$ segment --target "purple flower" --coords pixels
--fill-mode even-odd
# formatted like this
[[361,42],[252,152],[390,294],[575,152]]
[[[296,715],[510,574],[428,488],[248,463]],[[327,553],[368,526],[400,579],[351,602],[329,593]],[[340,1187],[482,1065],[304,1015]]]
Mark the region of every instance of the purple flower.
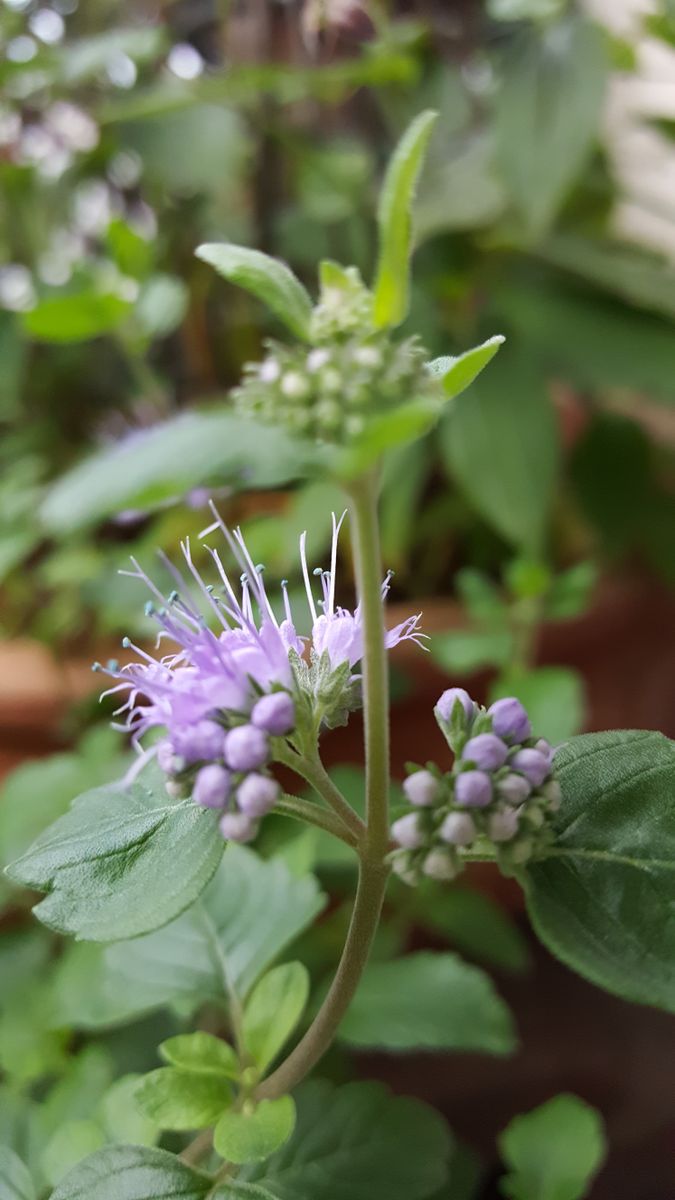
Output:
[[224,814],[220,821],[220,830],[224,839],[240,843],[251,842],[255,837],[258,830],[258,822],[242,813],[234,812]]
[[531,735],[531,724],[527,713],[524,707],[516,697],[509,697],[498,700],[489,707],[488,713],[492,718],[492,728],[494,733],[501,738],[508,738],[521,743]]
[[522,775],[515,773],[511,773],[497,782],[497,790],[499,797],[511,804],[518,805],[524,802],[530,794],[531,790],[531,786],[527,779]]
[[393,839],[402,847],[409,850],[416,849],[423,844],[424,838],[419,826],[419,819],[417,814],[412,813],[398,819],[392,824],[391,832]]
[[509,762],[512,768],[525,776],[534,787],[539,787],[545,780],[551,769],[550,763],[545,755],[538,750],[525,748],[518,751]]
[[413,773],[402,783],[403,791],[409,801],[416,806],[422,807],[432,805],[439,795],[440,786],[436,777],[429,770],[421,770]]
[[253,771],[262,766],[268,761],[270,752],[268,737],[262,730],[253,725],[246,724],[230,729],[225,738],[225,758],[228,765],[232,770],[248,772]]
[[237,803],[239,808],[246,816],[255,818],[264,816],[274,805],[279,796],[281,790],[278,783],[268,776],[255,773],[249,773],[239,786],[237,790]]
[[470,770],[459,774],[455,777],[455,800],[457,804],[467,807],[485,807],[490,804],[492,797],[492,781],[489,775],[479,770]]
[[286,692],[275,692],[261,698],[254,706],[251,716],[252,724],[273,736],[283,736],[291,732],[295,723],[295,707],[291,696]]
[[552,764],[555,751],[548,741],[542,737],[535,744],[534,749],[536,750],[544,756],[550,764]]
[[230,791],[231,783],[231,776],[229,770],[217,763],[212,763],[199,769],[196,776],[193,792],[193,798],[196,803],[204,807],[215,808],[223,807]]
[[212,760],[223,756],[224,734],[223,728],[212,720],[202,719],[194,724],[175,728],[172,732],[172,743],[174,751],[187,764]]
[[473,762],[481,770],[487,771],[499,768],[506,760],[508,753],[508,748],[504,742],[493,733],[483,733],[471,738],[467,743],[462,752],[462,759]]
[[456,846],[465,846],[473,842],[477,834],[476,826],[471,816],[467,813],[452,812],[445,819],[439,831],[441,839]]
[[440,697],[435,707],[435,711],[440,718],[446,722],[450,721],[455,704],[458,700],[463,710],[467,721],[472,720],[475,713],[475,704],[467,691],[461,688],[451,688],[444,691]]

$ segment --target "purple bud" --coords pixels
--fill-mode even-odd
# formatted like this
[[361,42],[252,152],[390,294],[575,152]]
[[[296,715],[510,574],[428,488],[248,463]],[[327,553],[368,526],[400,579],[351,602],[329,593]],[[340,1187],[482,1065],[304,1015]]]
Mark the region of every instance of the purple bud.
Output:
[[440,848],[434,848],[425,858],[422,869],[426,876],[437,881],[449,881],[455,878],[461,869],[451,851]]
[[500,798],[511,804],[518,805],[524,802],[529,796],[531,791],[531,787],[528,781],[523,775],[512,773],[497,782],[497,792]]
[[175,773],[176,767],[178,760],[171,742],[167,738],[158,744],[157,749],[157,762],[161,770],[168,775]]
[[225,757],[228,764],[234,771],[252,771],[264,765],[269,757],[269,745],[266,733],[252,725],[247,724],[233,728],[227,734],[225,740]]
[[227,840],[240,843],[247,843],[254,839],[258,830],[258,822],[241,813],[226,813],[220,821],[220,830],[223,837]]
[[447,842],[456,846],[467,846],[475,839],[477,832],[474,821],[468,813],[452,812],[445,818],[439,832],[442,839]]
[[531,736],[531,724],[527,713],[521,702],[516,697],[500,698],[488,708],[488,713],[492,718],[492,728],[495,735],[504,738],[510,738],[517,742],[521,742]]
[[180,728],[172,732],[172,740],[175,752],[189,763],[212,760],[221,757],[223,753],[224,733],[222,727],[215,722],[205,718],[192,725]]
[[540,786],[550,772],[550,764],[547,758],[538,750],[525,748],[518,751],[511,760],[510,764],[513,769],[524,775],[535,788]]
[[552,763],[555,752],[553,748],[547,740],[541,737],[535,744],[534,749],[536,750],[546,758],[549,763]]
[[193,792],[193,801],[202,806],[212,808],[218,808],[223,806],[229,794],[231,783],[230,771],[215,762],[203,767],[197,772]]
[[276,692],[262,697],[255,705],[252,711],[251,718],[253,725],[273,736],[283,736],[287,734],[293,729],[295,722],[295,707],[291,696],[286,692]]
[[438,779],[428,770],[420,770],[411,775],[403,782],[403,791],[409,801],[419,807],[431,806],[439,795],[440,788]]
[[452,688],[444,691],[437,702],[435,710],[439,717],[446,722],[450,721],[455,702],[459,701],[464,711],[467,720],[471,720],[475,713],[475,703],[465,689],[459,688]]
[[457,804],[468,807],[484,807],[490,804],[492,797],[492,782],[489,775],[481,771],[470,770],[459,774],[455,779],[455,800]]
[[488,834],[492,841],[497,842],[503,842],[511,840],[518,831],[519,821],[519,815],[516,809],[512,808],[508,808],[491,815],[488,821]]
[[238,787],[236,796],[238,805],[241,811],[249,817],[262,817],[271,809],[278,799],[281,790],[278,783],[268,776],[250,772]]
[[467,743],[462,752],[462,759],[474,762],[480,770],[488,771],[499,768],[507,760],[508,748],[500,738],[491,733],[483,733],[471,738]]
[[422,845],[424,840],[423,835],[419,827],[418,814],[412,813],[398,819],[392,826],[391,833],[394,840],[402,847],[406,849],[416,849]]

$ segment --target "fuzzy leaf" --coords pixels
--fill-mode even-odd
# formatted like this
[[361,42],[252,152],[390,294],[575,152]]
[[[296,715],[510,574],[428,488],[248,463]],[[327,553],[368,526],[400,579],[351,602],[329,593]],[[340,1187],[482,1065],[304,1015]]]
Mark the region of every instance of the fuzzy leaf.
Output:
[[178,1130],[199,1129],[214,1123],[231,1102],[232,1096],[229,1084],[223,1076],[195,1072],[172,1067],[164,1067],[149,1073],[140,1080],[134,1092],[134,1099],[140,1110],[152,1121],[163,1129]]
[[163,1042],[159,1048],[160,1055],[171,1065],[186,1071],[235,1079],[240,1075],[239,1061],[233,1048],[226,1042],[206,1032],[199,1031],[194,1033],[175,1036]]
[[559,751],[554,762],[564,797],[554,821],[556,840],[547,857],[522,873],[528,909],[537,934],[552,952],[590,981],[633,1002],[651,1004],[675,1013],[675,840],[673,793],[675,785],[675,743],[653,731],[620,731],[577,736]]
[[251,1111],[230,1111],[223,1114],[214,1129],[214,1147],[223,1158],[236,1164],[250,1163],[265,1160],[285,1143],[292,1134],[296,1118],[295,1104],[291,1096],[283,1096],[274,1100],[263,1100]]
[[484,369],[494,357],[506,339],[501,335],[495,335],[480,345],[456,357],[442,357],[431,361],[428,365],[428,369],[431,374],[441,378],[447,397],[452,399],[466,389]]
[[411,209],[417,182],[432,129],[438,115],[435,111],[427,111],[418,115],[403,135],[390,161],[381,191],[378,213],[379,241],[379,256],[374,286],[373,315],[376,326],[396,326],[406,317],[409,300],[409,264],[412,248]]
[[10,879],[49,894],[33,910],[46,925],[85,940],[109,941],[138,936],[167,923],[195,900],[213,874],[224,852],[217,828],[217,816],[200,809],[189,801],[171,802],[158,781],[154,787],[137,783],[128,789],[119,784],[94,789],[77,798],[68,813],[51,825],[22,857],[8,868]]
[[502,1133],[499,1142],[503,1159],[512,1171],[500,1183],[503,1194],[513,1200],[580,1200],[587,1195],[591,1181],[605,1155],[605,1140],[600,1115],[592,1108],[573,1095],[562,1094],[537,1108],[514,1119]]
[[280,965],[267,973],[254,988],[246,1005],[243,1022],[243,1036],[246,1047],[253,1060],[262,1071],[273,1061],[295,1028],[303,1013],[309,993],[309,975],[302,963],[295,962]]
[[424,1047],[503,1054],[513,1052],[516,1042],[511,1016],[505,1004],[494,990],[488,976],[481,970],[464,962],[455,955],[421,952],[390,962],[372,963],[366,970],[351,1006],[340,1028],[339,1037],[354,1045],[383,1047],[394,1050],[405,1050]]
[[312,307],[311,300],[306,290],[286,264],[256,250],[228,243],[209,243],[199,246],[196,252],[197,257],[212,266],[222,276],[252,293],[262,301],[300,338],[307,340]]
[[63,1179],[52,1194],[51,1200],[110,1200],[113,1195],[115,1200],[203,1200],[212,1187],[212,1180],[182,1163],[177,1157],[163,1150],[133,1146],[111,1146],[103,1148],[82,1161]]

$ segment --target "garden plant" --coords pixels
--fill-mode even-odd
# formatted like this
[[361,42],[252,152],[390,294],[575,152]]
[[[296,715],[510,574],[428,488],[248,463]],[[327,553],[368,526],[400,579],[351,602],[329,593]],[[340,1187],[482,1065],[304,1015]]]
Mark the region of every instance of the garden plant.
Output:
[[[488,863],[521,885],[535,933],[552,953],[592,983],[633,1002],[675,1011],[673,904],[675,751],[663,734],[640,730],[546,738],[520,700],[505,693],[484,708],[451,679],[427,718],[438,725],[438,756],[418,763],[414,741],[402,790],[390,781],[388,652],[403,641],[427,651],[423,613],[392,623],[386,609],[391,579],[383,560],[378,509],[384,455],[424,437],[482,371],[500,373],[500,333],[457,356],[431,359],[419,338],[396,333],[409,311],[413,198],[435,114],[425,111],[410,124],[389,163],[379,199],[377,267],[369,287],[356,268],[321,261],[316,301],[281,260],[227,242],[201,245],[197,257],[266,304],[286,334],[268,342],[263,360],[249,365],[228,404],[152,429],[78,468],[50,493],[51,514],[82,503],[114,506],[116,494],[151,503],[169,477],[175,491],[189,491],[191,462],[231,438],[240,487],[330,479],[344,506],[322,516],[332,535],[327,565],[314,563],[302,528],[297,528],[300,589],[270,587],[242,532],[224,521],[215,486],[208,517],[179,548],[162,547],[157,568],[135,558],[124,573],[158,639],[124,643],[119,660],[96,665],[115,704],[115,720],[137,753],[121,771],[122,737],[98,731],[60,770],[73,802],[6,870],[12,884],[43,893],[33,912],[44,927],[17,944],[7,969],[18,988],[10,1024],[0,1027],[0,1056],[22,1041],[22,972],[51,961],[50,932],[73,939],[58,965],[41,1045],[17,1051],[15,1080],[1,1090],[0,1187],[3,1200],[169,1200],[471,1200],[481,1171],[432,1107],[367,1081],[341,1081],[334,1046],[476,1050],[506,1056],[516,1040],[510,1013],[483,970],[448,951],[396,952],[384,944],[397,918],[423,895],[433,905],[470,862]],[[501,1136],[502,1192],[516,1200],[575,1200],[586,1195],[607,1151],[600,1115],[574,1095],[563,1094],[512,1120]],[[347,787],[323,766],[323,739],[363,713],[363,778]],[[76,1071],[60,1079],[66,1029],[120,1031],[133,1029],[114,1080],[102,1047],[87,1045],[76,1054]],[[338,863],[353,892],[350,918],[328,913],[313,870],[319,862]],[[356,589],[355,607],[342,606],[339,541],[351,543]],[[312,942],[312,929],[336,918],[343,945]],[[101,770],[95,786],[75,795],[83,758]],[[163,1011],[166,1037],[158,1033],[144,1018]]]

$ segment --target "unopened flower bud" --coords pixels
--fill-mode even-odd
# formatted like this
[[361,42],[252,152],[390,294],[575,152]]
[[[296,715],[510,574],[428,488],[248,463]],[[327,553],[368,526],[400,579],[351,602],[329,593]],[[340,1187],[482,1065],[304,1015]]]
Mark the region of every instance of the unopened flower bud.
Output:
[[273,383],[278,380],[281,372],[280,364],[275,358],[267,358],[260,366],[258,374],[260,381],[264,383]]
[[455,779],[455,802],[462,806],[483,808],[490,804],[492,797],[492,781],[489,775],[482,771],[476,770],[471,770],[458,774]]
[[546,800],[550,811],[557,812],[560,806],[562,799],[562,790],[560,784],[557,779],[551,779],[542,786],[541,793]]
[[518,805],[524,802],[530,794],[531,790],[531,786],[527,779],[523,776],[514,772],[507,775],[497,783],[497,793],[500,798],[511,804]]
[[280,386],[283,395],[290,399],[303,399],[308,396],[311,389],[308,382],[300,372],[291,371],[283,376]]
[[403,851],[392,856],[391,863],[393,872],[403,881],[409,885],[414,886],[417,882],[418,877],[417,873],[411,865],[409,856]]
[[468,722],[472,719],[475,713],[475,704],[466,690],[461,688],[452,688],[444,691],[437,702],[435,709],[437,715],[444,721],[450,721],[455,704],[458,700],[461,705]]
[[221,726],[213,721],[205,718],[192,725],[181,728],[172,732],[172,740],[174,748],[176,754],[184,759],[186,763],[195,763],[201,761],[208,761],[223,756],[224,732]]
[[295,707],[291,697],[287,692],[283,691],[263,696],[255,705],[252,711],[251,720],[253,725],[273,736],[283,736],[287,734],[293,729],[295,722]]
[[253,771],[265,764],[269,757],[269,744],[266,734],[254,725],[247,724],[233,728],[227,734],[225,740],[225,758],[231,769],[237,771]]
[[531,724],[527,713],[521,702],[516,697],[509,697],[498,700],[489,707],[488,712],[492,719],[492,728],[494,733],[501,738],[508,738],[516,742],[521,742],[531,736]]
[[424,875],[437,881],[452,881],[459,873],[461,868],[451,851],[440,848],[435,848],[425,857],[422,868]]
[[402,847],[406,849],[417,849],[423,844],[424,838],[421,830],[419,826],[419,819],[417,814],[411,813],[400,818],[392,824],[391,832],[393,839]]
[[555,751],[549,742],[545,739],[541,737],[535,744],[534,748],[546,758],[549,763],[552,763]]
[[218,808],[223,806],[229,794],[231,783],[230,771],[215,762],[203,767],[197,772],[193,792],[193,798],[196,803],[202,806],[212,808]]
[[279,784],[273,779],[267,776],[250,772],[238,787],[236,796],[238,805],[241,811],[250,817],[262,817],[274,806],[280,794]]
[[243,813],[226,813],[220,820],[220,830],[223,837],[227,840],[239,843],[247,843],[254,839],[258,830],[258,823]]
[[179,799],[183,797],[185,793],[185,789],[184,785],[177,781],[170,779],[168,779],[165,784],[165,789],[170,798],[175,799]]
[[432,805],[439,795],[440,789],[439,781],[429,770],[422,770],[413,773],[403,782],[403,791],[409,801],[416,806],[423,807]]
[[538,750],[525,748],[520,750],[515,754],[510,763],[513,769],[524,775],[534,787],[539,787],[550,772],[550,764],[547,758]]
[[158,744],[157,749],[157,762],[160,768],[165,774],[170,775],[175,773],[177,761],[179,761],[175,753],[172,743],[167,738]]
[[507,808],[490,816],[488,823],[488,834],[491,840],[495,842],[504,842],[509,841],[514,837],[518,830],[519,824],[519,815],[517,810],[513,808]]
[[441,838],[450,844],[457,846],[467,846],[475,839],[477,831],[474,821],[468,813],[453,812],[446,817],[439,831]]
[[309,353],[306,360],[307,369],[312,373],[322,369],[330,360],[330,352],[324,348],[316,348]]
[[499,768],[506,760],[508,752],[508,747],[499,737],[490,733],[483,733],[471,738],[467,743],[462,752],[463,759],[474,763],[479,770],[487,771]]

